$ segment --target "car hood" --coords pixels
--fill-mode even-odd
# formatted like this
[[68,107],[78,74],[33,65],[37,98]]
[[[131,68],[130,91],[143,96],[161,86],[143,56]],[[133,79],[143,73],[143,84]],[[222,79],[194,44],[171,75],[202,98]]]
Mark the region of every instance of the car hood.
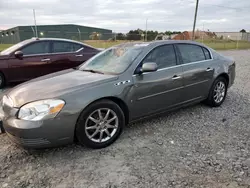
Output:
[[78,90],[85,89],[89,87],[93,87],[100,84],[115,80],[119,77],[115,75],[107,75],[71,69],[66,70],[54,73],[37,78],[17,86],[10,90],[7,94],[13,101],[15,107],[19,107],[27,103],[38,100],[52,98],[60,97],[62,95],[70,93]]

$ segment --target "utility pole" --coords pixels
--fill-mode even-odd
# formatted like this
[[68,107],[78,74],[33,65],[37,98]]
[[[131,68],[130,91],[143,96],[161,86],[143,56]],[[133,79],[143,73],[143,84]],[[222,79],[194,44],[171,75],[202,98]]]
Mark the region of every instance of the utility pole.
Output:
[[193,26],[192,39],[193,41],[195,38],[195,29],[197,16],[198,8],[199,0],[196,0],[196,6],[194,20]]
[[202,44],[204,40],[204,24],[203,22],[203,26],[202,37]]
[[37,29],[36,20],[35,9],[33,9],[34,22],[35,24],[36,37],[38,37]]
[[148,17],[146,20],[146,28],[145,37],[145,41],[147,41],[147,25]]
[[79,36],[79,41],[81,41],[81,33],[79,28],[77,28]]

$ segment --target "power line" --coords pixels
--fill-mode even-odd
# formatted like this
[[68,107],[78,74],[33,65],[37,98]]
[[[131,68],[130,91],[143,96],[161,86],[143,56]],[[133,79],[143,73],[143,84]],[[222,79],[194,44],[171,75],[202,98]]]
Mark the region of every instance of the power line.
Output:
[[[239,10],[243,11],[248,10],[250,9],[250,7],[245,7],[239,8],[227,6],[214,4],[204,3],[200,3],[200,6],[206,5],[207,6],[212,6],[228,9]],[[194,5],[195,1],[189,0],[187,0],[183,1],[185,0],[180,0],[184,3],[185,2],[193,3]]]
[[247,9],[249,10],[249,8],[240,8],[230,7],[222,5],[206,4],[200,4],[203,5],[214,6],[223,8],[227,9],[240,10],[242,11],[243,9],[243,11]]

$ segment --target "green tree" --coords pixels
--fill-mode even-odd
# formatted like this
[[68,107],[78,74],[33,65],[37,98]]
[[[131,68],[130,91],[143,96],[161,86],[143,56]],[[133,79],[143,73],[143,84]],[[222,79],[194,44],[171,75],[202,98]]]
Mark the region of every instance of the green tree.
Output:
[[116,38],[116,40],[125,40],[126,39],[126,35],[122,33],[117,33]]
[[239,31],[242,33],[246,33],[246,31],[247,30],[243,29]]

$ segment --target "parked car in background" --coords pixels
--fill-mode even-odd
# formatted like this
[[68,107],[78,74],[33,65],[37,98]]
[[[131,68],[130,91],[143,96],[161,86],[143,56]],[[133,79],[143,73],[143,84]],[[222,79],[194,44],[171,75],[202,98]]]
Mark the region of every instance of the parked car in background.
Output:
[[76,140],[81,144],[93,148],[103,148],[113,143],[120,135],[124,126],[130,122],[155,114],[183,107],[203,101],[213,107],[220,106],[225,99],[229,87],[234,83],[235,75],[235,61],[218,53],[202,44],[195,42],[170,40],[145,43],[128,43],[115,46],[101,52],[88,60],[76,69],[70,69],[47,75],[24,83],[10,90],[3,98],[3,126],[11,139],[25,147],[31,147],[35,148],[61,145],[71,143]]
[[70,68],[76,67],[84,62],[102,50],[93,47],[76,41],[63,39],[53,38],[33,38],[21,42],[12,46],[5,50],[0,52],[0,89],[6,84],[13,82],[20,82],[28,80],[51,73]]

